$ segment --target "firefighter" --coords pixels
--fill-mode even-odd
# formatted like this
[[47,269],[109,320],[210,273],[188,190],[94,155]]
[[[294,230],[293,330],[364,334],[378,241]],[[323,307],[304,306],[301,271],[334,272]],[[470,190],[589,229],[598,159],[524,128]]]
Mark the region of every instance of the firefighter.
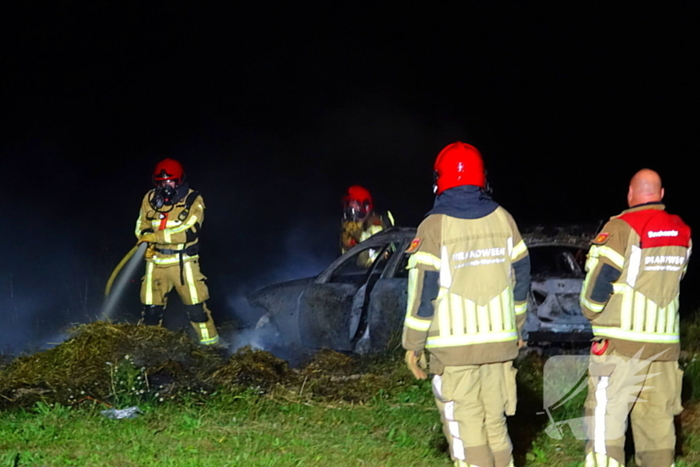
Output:
[[202,345],[219,344],[219,336],[210,312],[205,302],[209,297],[206,278],[199,269],[199,234],[204,218],[204,203],[201,194],[188,186],[182,166],[178,161],[166,157],[156,165],[153,175],[154,188],[147,192],[142,202],[135,232],[139,242],[148,242],[146,269],[142,282],[140,297],[143,307],[141,323],[148,325],[160,325],[167,302],[167,295],[174,287],[186,308],[189,319]]
[[[341,225],[341,231],[340,244],[341,254],[375,234],[395,224],[391,212],[387,212],[386,218],[374,210],[374,205],[370,192],[364,187],[357,185],[349,186],[347,193],[342,199],[343,207],[343,219]],[[358,259],[359,266],[369,267],[376,257],[377,252],[369,251],[361,253]]]
[[424,350],[428,352],[433,391],[455,466],[504,467],[513,465],[512,446],[507,430],[506,415],[514,415],[516,406],[516,372],[512,364],[521,344],[520,331],[525,321],[530,280],[530,261],[527,248],[511,215],[487,194],[484,166],[480,152],[468,143],[456,142],[444,148],[438,155],[434,166],[436,179],[434,207],[418,227],[416,237],[408,247],[409,261],[408,303],[402,338],[407,366],[418,380],[428,377],[420,363]]
[[686,270],[691,250],[690,228],[677,216],[666,212],[662,200],[664,193],[659,175],[651,169],[642,169],[631,179],[627,199],[629,209],[610,219],[592,242],[586,262],[586,275],[581,294],[582,311],[591,322],[594,336],[589,367],[589,389],[585,407],[589,441],[586,446],[586,466],[623,466],[625,461],[624,448],[628,415],[631,422],[638,466],[668,467],[674,464],[675,440],[674,417],[681,412],[681,387],[682,373],[678,365],[679,347],[679,283]]

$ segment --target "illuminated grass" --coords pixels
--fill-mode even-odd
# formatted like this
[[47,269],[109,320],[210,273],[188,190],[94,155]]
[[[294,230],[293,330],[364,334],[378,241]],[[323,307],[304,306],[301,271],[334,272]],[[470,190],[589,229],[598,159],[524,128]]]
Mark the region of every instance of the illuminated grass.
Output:
[[[99,378],[99,392],[91,393],[120,408],[138,404],[145,414],[130,420],[109,420],[99,413],[106,406],[92,400],[77,401],[76,389],[90,385],[61,388],[59,375],[79,375],[79,368],[86,366],[76,357],[62,364],[61,357],[74,355],[66,349],[17,361],[0,369],[0,379],[8,389],[0,395],[26,402],[31,397],[45,398],[31,405],[7,403],[6,410],[0,412],[0,467],[119,466],[335,466],[451,466],[429,381],[414,381],[404,367],[400,350],[358,361],[334,352],[321,352],[305,367],[291,370],[269,355],[245,350],[227,361],[212,359],[206,384],[192,384],[179,376],[185,366],[169,367],[178,385],[165,398],[159,388],[144,382],[144,376],[157,374],[147,358],[137,365],[138,355],[132,343],[134,334],[129,334],[127,345],[115,338],[117,354],[106,345],[103,351],[113,364],[96,361],[92,370]],[[534,353],[518,360],[518,413],[508,420],[517,466],[581,466],[583,461],[583,444],[564,427],[562,439],[554,439],[544,432],[550,421],[544,410],[542,397],[544,358]],[[694,349],[685,352],[680,364],[685,367],[684,402],[686,409],[680,419],[679,467],[700,466],[700,365]],[[583,392],[551,413],[556,422],[582,415]],[[119,327],[102,326],[110,335],[121,336]],[[56,404],[55,395],[64,397],[73,407]],[[154,350],[144,349],[142,354],[150,356]],[[23,374],[19,370],[31,367],[33,371]],[[53,372],[41,373],[53,364]],[[91,382],[86,378],[68,381]],[[10,386],[15,380],[23,386]]]
[[408,403],[397,404],[379,399],[369,406],[288,403],[250,394],[237,397],[215,396],[206,401],[144,407],[145,414],[135,419],[111,420],[100,415],[97,407],[74,408],[41,406],[29,411],[14,411],[0,416],[0,465],[35,466],[142,466],[147,465],[170,466],[299,466],[344,465],[393,466],[450,466],[446,454],[435,447],[443,441],[436,409]]

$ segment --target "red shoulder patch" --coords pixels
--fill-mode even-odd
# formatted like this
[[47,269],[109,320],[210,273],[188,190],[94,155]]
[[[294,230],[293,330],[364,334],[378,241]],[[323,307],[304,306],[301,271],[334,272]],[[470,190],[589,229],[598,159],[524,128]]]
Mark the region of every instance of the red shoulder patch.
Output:
[[422,239],[418,238],[415,238],[410,244],[406,250],[405,249],[405,253],[410,253],[408,254],[414,253],[417,251],[420,246],[421,242],[422,244]]
[[620,218],[626,222],[636,231],[640,238],[640,246],[643,248],[649,248],[671,246],[676,246],[689,247],[691,234],[690,227],[685,224],[679,216],[667,213],[666,211],[655,209],[648,209],[620,215]]
[[609,238],[610,234],[609,232],[600,232],[593,241],[593,243],[598,244],[603,244]]

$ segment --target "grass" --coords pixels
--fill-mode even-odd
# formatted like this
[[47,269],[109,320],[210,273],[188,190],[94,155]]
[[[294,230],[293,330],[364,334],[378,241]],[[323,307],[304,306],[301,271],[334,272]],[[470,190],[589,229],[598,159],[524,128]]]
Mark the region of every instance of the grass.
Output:
[[[356,465],[379,466],[449,466],[446,454],[441,451],[442,434],[436,410],[424,401],[418,404],[410,403],[411,394],[403,394],[401,403],[378,395],[372,403],[365,405],[346,404],[290,403],[250,392],[240,395],[216,394],[206,399],[198,398],[186,402],[143,405],[144,415],[134,419],[113,420],[102,417],[99,405],[76,408],[40,405],[32,409],[6,412],[0,418],[0,466],[237,466],[295,466]],[[418,399],[426,399],[416,391]]]
[[[415,381],[404,367],[400,350],[359,360],[333,352],[321,352],[303,367],[292,369],[269,354],[244,349],[227,360],[190,349],[182,336],[161,334],[149,339],[144,330],[99,323],[52,352],[23,357],[0,367],[0,396],[4,405],[0,410],[0,467],[121,466],[344,466],[451,466],[429,381]],[[534,353],[518,358],[518,413],[508,421],[517,466],[581,467],[584,445],[565,424],[560,432],[551,429],[551,421],[560,422],[580,417],[586,390],[573,395],[567,402],[545,413],[543,393],[561,385],[563,395],[569,382],[548,377],[548,360]],[[685,369],[684,412],[679,419],[678,467],[700,466],[700,360],[696,348],[687,348],[680,362]],[[137,404],[143,413],[134,419],[112,420],[101,414],[108,404],[121,409]],[[179,352],[162,352],[161,346],[179,345]],[[81,360],[79,352],[89,352],[90,359]],[[108,346],[98,333],[114,340]],[[207,372],[197,373],[204,363]],[[687,328],[694,333],[700,325]],[[97,384],[86,376],[94,374]],[[94,358],[97,350],[104,357]]]

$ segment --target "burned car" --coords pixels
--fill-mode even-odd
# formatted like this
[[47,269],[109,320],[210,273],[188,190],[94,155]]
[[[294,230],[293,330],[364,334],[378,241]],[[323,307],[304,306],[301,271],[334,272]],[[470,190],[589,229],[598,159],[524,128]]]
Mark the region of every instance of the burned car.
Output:
[[588,343],[592,337],[590,322],[582,314],[580,306],[580,294],[585,276],[584,268],[589,245],[597,230],[595,226],[572,225],[563,227],[544,227],[524,228],[521,233],[528,248],[531,260],[531,288],[528,301],[528,313],[522,336],[529,343]]
[[[263,308],[264,312],[256,327],[275,329],[278,338],[288,344],[312,349],[329,348],[340,351],[363,353],[384,348],[402,327],[406,308],[408,272],[406,268],[409,255],[403,254],[417,231],[412,228],[391,228],[377,234],[352,248],[333,262],[315,278],[302,279],[270,285],[252,294],[248,299],[251,305]],[[365,268],[367,254],[375,260]]]
[[[351,249],[334,261],[316,277],[273,284],[257,291],[248,297],[250,304],[263,310],[255,328],[272,330],[273,341],[308,349],[330,348],[339,351],[364,353],[381,350],[391,342],[398,344],[406,309],[408,272],[406,268],[408,260],[406,249],[415,236],[416,228],[391,228],[377,234]],[[590,326],[581,313],[578,299],[584,275],[583,266],[590,236],[536,228],[522,235],[530,250],[532,269],[532,286],[524,335],[528,343],[590,339]],[[362,260],[368,254],[375,259],[367,269]]]

